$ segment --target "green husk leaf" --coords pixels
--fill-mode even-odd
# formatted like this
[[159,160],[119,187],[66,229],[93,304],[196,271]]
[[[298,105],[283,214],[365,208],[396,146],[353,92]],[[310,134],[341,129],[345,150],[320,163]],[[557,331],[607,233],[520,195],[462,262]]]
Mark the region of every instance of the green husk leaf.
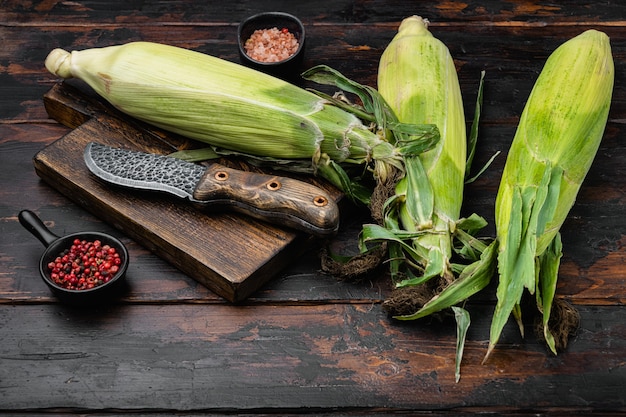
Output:
[[353,114],[364,121],[373,122],[377,122],[375,115],[366,111],[363,107],[349,102],[346,100],[335,97],[318,90],[312,89],[308,89],[334,106]]
[[[392,230],[386,227],[374,224],[367,224],[362,226],[359,242],[359,248],[361,253],[365,253],[371,250],[370,245],[385,242],[387,243],[389,257],[390,271],[393,281],[396,281],[401,272],[401,267],[410,266],[421,271],[421,264],[429,255],[428,251],[421,246],[417,245],[413,246],[407,243],[424,233],[429,232],[417,231],[414,232],[396,229]],[[423,280],[422,276],[418,277],[414,277],[410,270],[403,271],[404,275],[416,279]]]
[[393,143],[397,141],[409,141],[424,142],[424,144],[413,144],[399,147],[402,152],[413,155],[424,152],[434,147],[440,138],[438,127],[432,124],[420,124],[400,123],[393,111],[382,96],[376,89],[356,82],[346,77],[338,71],[325,65],[317,65],[301,74],[304,79],[323,85],[335,86],[343,91],[357,95],[362,102],[362,106],[355,105],[315,90],[311,91],[336,106],[351,113],[364,120],[376,123],[379,129],[392,132],[393,136],[386,139]]
[[317,165],[317,174],[326,179],[343,191],[348,197],[354,201],[367,205],[369,204],[371,195],[371,190],[351,178],[341,166],[331,159],[325,158],[323,162]]
[[[485,164],[479,171],[477,174],[472,177],[468,178],[465,180],[465,184],[469,184],[473,182],[484,173],[493,162],[497,156],[501,153],[501,151],[497,151]],[[466,173],[468,172],[467,170]]]
[[441,275],[444,269],[445,263],[443,255],[439,249],[440,248],[432,248],[428,253],[428,259],[421,259],[419,260],[426,263],[426,267],[420,276],[415,276],[411,278],[400,281],[396,286],[397,287],[417,286],[422,284],[434,277]]
[[461,229],[457,229],[454,233],[455,243],[459,241],[460,245],[456,244],[453,247],[456,253],[465,259],[468,259],[474,261],[478,260],[483,251],[486,249],[487,245],[484,241]]
[[398,209],[403,203],[404,196],[397,193],[388,198],[384,203],[382,210],[383,212],[383,223],[386,228],[392,230],[399,230],[401,229],[398,217],[396,215]]
[[367,243],[394,242],[398,244],[411,255],[415,259],[421,259],[428,256],[428,253],[420,247],[415,248],[405,242],[414,238],[425,232],[412,232],[400,230],[390,230],[384,227],[374,224],[366,224],[362,227],[359,244],[362,252],[367,251]]
[[473,212],[469,217],[459,219],[456,223],[456,228],[466,231],[468,233],[473,234],[477,232],[487,226],[487,222],[484,218],[480,216]]
[[204,148],[193,149],[181,150],[168,154],[168,156],[176,158],[190,162],[199,162],[219,158],[220,156],[213,148],[209,147],[202,147]]
[[476,100],[474,117],[468,137],[468,151],[465,169],[465,185],[474,182],[492,163],[501,151],[497,151],[474,176],[470,177],[471,169],[476,150],[478,139],[479,122],[482,109],[484,83],[485,71],[481,71],[478,92]]
[[[367,111],[361,106],[348,102],[347,100],[338,98],[317,90],[309,89],[314,93],[330,103],[334,106],[353,114],[362,120],[370,122],[384,122],[387,129],[393,132],[394,140],[398,142],[397,148],[401,154],[405,154],[416,155],[427,151],[434,148],[440,140],[440,133],[438,127],[433,124],[417,124],[401,123],[396,120],[395,116],[391,116],[390,109],[385,113],[385,120],[378,120],[376,115]],[[373,99],[378,99],[383,100],[381,96],[375,95]],[[365,89],[370,87],[360,86]],[[356,83],[351,81],[351,85]]]
[[394,242],[388,242],[387,246],[389,259],[389,271],[392,282],[398,281],[401,273],[401,267],[403,266],[403,262],[404,254],[402,250],[402,246]]
[[455,360],[455,382],[458,383],[462,374],[460,370],[462,360],[467,332],[471,323],[470,316],[468,311],[460,307],[453,306],[452,309],[454,313],[456,324],[456,330],[457,340]]
[[397,140],[396,147],[401,155],[408,156],[416,156],[432,149],[437,145],[440,140],[440,133],[438,127],[432,124],[427,124],[421,125],[392,122],[388,122],[388,127],[394,134]]
[[338,71],[325,65],[317,65],[304,72],[302,76],[304,79],[324,85],[332,85],[344,91],[357,95],[360,99],[366,112],[374,115],[375,119],[382,128],[385,128],[385,121],[389,119],[395,120],[395,116],[377,90],[370,87],[362,85],[346,77]]
[[412,220],[411,224],[423,227],[431,225],[434,207],[434,194],[427,174],[419,157],[405,157],[406,176],[404,177],[406,189],[411,191],[404,193],[405,199],[405,208]]
[[497,290],[497,302],[491,326],[490,345],[486,356],[488,356],[495,345],[507,320],[512,312],[521,329],[521,310],[519,306],[524,288],[528,289],[532,295],[535,291],[538,272],[536,254],[538,230],[543,231],[548,220],[548,215],[553,212],[558,200],[558,186],[563,173],[561,168],[552,169],[551,164],[547,162],[542,179],[538,186],[514,187],[512,199],[508,233],[505,248],[499,255],[498,262],[500,280]]
[[506,250],[501,252],[498,257],[498,265],[500,278],[498,287],[496,292],[498,299],[492,320],[491,329],[490,344],[495,345],[515,305],[519,303],[523,290],[524,275],[531,273],[534,279],[534,267],[530,265],[530,271],[527,263],[518,262],[518,255],[522,242],[524,223],[528,222],[528,218],[524,218],[522,193],[518,186],[513,191],[509,221],[509,226],[506,244]]
[[478,131],[483,99],[483,91],[485,71],[481,71],[478,92],[476,100],[474,116],[470,131],[468,138],[468,152],[466,162],[466,167],[465,175],[466,179],[469,177],[478,139]]
[[557,355],[557,351],[554,338],[549,328],[549,323],[553,302],[555,296],[558,277],[558,272],[562,255],[562,245],[560,233],[557,234],[547,249],[539,258],[540,270],[537,286],[537,304],[542,314],[543,333],[548,346],[553,353]]
[[[453,234],[454,238],[454,243],[453,248],[455,252],[465,259],[468,259],[474,261],[478,260],[483,251],[486,249],[487,245],[482,239],[475,237],[475,234],[482,229],[487,226],[487,221],[482,217],[474,213],[469,216],[469,217],[460,219],[456,222]],[[456,243],[460,243],[460,246]]]
[[554,218],[557,208],[559,200],[561,184],[564,172],[562,167],[557,165],[547,169],[549,172],[550,177],[545,191],[546,195],[540,210],[539,211],[537,220],[536,235],[539,237],[544,233],[546,225]]
[[413,320],[425,317],[436,312],[458,304],[464,301],[484,288],[489,284],[495,268],[496,243],[494,240],[482,254],[480,260],[468,265],[455,281],[434,297],[419,310],[415,314],[394,317],[399,320]]

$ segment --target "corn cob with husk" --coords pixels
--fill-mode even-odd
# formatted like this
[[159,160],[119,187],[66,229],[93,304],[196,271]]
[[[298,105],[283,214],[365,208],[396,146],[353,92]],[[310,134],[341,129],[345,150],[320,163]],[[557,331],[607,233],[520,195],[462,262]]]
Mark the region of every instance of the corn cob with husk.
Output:
[[[440,275],[451,281],[453,276],[450,266],[452,251],[450,237],[451,228],[459,218],[462,203],[467,144],[463,103],[455,67],[447,47],[430,33],[424,20],[415,16],[403,20],[397,34],[381,56],[378,75],[378,89],[400,121],[415,123],[431,123],[438,126],[441,139],[435,148],[407,161],[407,174],[396,187],[396,195],[404,197],[399,210],[401,225],[407,231],[433,230],[415,239],[415,243],[428,252],[425,268],[428,274]],[[430,271],[430,266],[436,266],[435,270]]]
[[575,201],[576,196],[597,152],[607,121],[614,80],[614,68],[608,35],[595,30],[588,30],[561,45],[550,55],[533,88],[524,109],[507,158],[496,200],[496,219],[499,283],[497,290],[497,303],[492,323],[487,358],[497,343],[502,330],[512,312],[522,331],[520,302],[525,288],[535,295],[538,308],[542,313],[545,340],[552,351],[557,352],[553,335],[548,326],[555,292],[561,252],[560,229]]
[[77,78],[83,80],[115,107],[136,118],[167,130],[209,144],[218,149],[224,149],[252,156],[273,158],[280,160],[301,161],[346,191],[346,184],[339,181],[333,169],[339,164],[359,164],[371,166],[375,177],[383,176],[390,170],[389,165],[402,169],[402,161],[396,149],[354,115],[329,103],[315,94],[279,79],[234,63],[204,54],[172,46],[146,42],[133,42],[128,44],[69,52],[59,49],[53,50],[46,60],[46,66],[50,72],[63,78]]
[[[428,29],[428,22],[416,15],[403,20],[396,35],[381,56],[378,75],[378,90],[393,110],[400,122],[414,124],[435,124],[439,129],[440,139],[435,147],[417,156],[405,158],[406,174],[396,185],[395,194],[387,203],[386,223],[383,227],[369,226],[364,234],[364,240],[383,240],[384,235],[389,243],[391,272],[400,288],[423,287],[427,302],[422,307],[418,301],[416,310],[395,317],[405,320],[416,319],[459,303],[486,286],[493,273],[492,246],[480,261],[480,256],[487,248],[486,244],[469,236],[468,229],[479,230],[485,221],[475,215],[467,219],[460,219],[465,178],[469,168],[467,135],[462,97],[455,65],[446,45],[434,37]],[[471,269],[465,264],[455,263],[454,257],[465,253],[471,247],[475,254],[470,259]],[[454,244],[457,239],[466,243],[463,250],[458,251]],[[462,309],[455,308],[455,314],[467,317]],[[468,321],[463,324],[457,320],[457,328],[468,326]],[[457,356],[457,378],[460,358]]]
[[[378,88],[380,93],[394,111],[400,122],[415,124],[434,124],[439,128],[440,139],[434,148],[415,157],[405,157],[406,175],[397,183],[395,196],[387,203],[390,211],[395,211],[396,215],[387,215],[388,229],[398,229],[415,235],[410,244],[421,275],[412,277],[400,285],[419,285],[434,277],[448,285],[455,280],[461,267],[452,263],[454,252],[453,238],[456,232],[464,227],[460,217],[467,166],[467,138],[463,103],[455,65],[448,49],[444,43],[432,36],[428,28],[428,22],[416,15],[403,20],[397,34],[385,50],[380,59],[378,78]],[[474,217],[466,222],[476,226],[482,222]],[[478,250],[479,254],[485,247],[481,245]]]

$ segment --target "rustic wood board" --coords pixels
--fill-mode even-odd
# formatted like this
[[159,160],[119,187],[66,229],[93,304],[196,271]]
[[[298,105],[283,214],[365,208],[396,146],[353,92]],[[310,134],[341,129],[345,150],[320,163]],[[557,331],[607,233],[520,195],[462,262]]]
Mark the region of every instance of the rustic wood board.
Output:
[[[73,130],[38,153],[34,158],[35,169],[38,176],[76,203],[111,224],[219,295],[232,302],[241,301],[251,294],[314,242],[312,238],[301,233],[283,229],[236,213],[214,212],[203,212],[181,201],[158,194],[118,188],[102,183],[90,173],[83,161],[83,152],[87,143],[94,141],[118,147],[163,154],[192,146],[190,141],[155,129],[127,117],[85,91],[65,83],[56,85],[44,95],[44,103],[49,116]],[[339,198],[339,194],[335,191],[333,197]]]

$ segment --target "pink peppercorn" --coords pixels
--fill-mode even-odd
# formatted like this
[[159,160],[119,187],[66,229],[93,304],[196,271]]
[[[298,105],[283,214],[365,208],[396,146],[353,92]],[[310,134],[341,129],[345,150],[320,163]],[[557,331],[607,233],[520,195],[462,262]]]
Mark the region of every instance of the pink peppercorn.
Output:
[[55,284],[63,288],[73,290],[80,290],[91,289],[110,281],[115,274],[119,271],[119,265],[121,265],[121,259],[116,249],[97,240],[91,242],[84,240],[75,239],[69,249],[64,250],[63,252],[47,265],[50,272],[50,277]]

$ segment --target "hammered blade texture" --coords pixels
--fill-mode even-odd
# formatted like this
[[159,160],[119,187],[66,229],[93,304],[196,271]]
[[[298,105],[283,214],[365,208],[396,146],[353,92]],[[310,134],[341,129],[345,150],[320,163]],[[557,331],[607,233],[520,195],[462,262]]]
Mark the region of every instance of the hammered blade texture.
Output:
[[164,191],[186,198],[191,198],[196,185],[206,170],[203,166],[167,156],[126,150],[92,142],[85,150],[85,161],[90,170],[96,175],[109,182],[128,187]]

